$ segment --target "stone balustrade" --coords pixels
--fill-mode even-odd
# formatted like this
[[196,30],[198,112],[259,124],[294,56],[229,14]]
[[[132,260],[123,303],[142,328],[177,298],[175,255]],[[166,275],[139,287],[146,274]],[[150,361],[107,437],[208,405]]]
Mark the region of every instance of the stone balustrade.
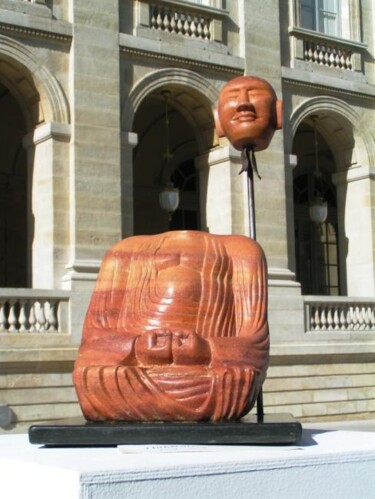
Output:
[[350,71],[363,72],[362,53],[366,46],[361,43],[334,37],[301,28],[291,28],[289,33],[294,43],[294,55],[296,60],[300,60],[309,63],[313,63],[330,68],[335,68]]
[[150,24],[153,29],[155,29],[166,32],[171,32],[190,37],[200,38],[206,40],[210,40],[210,18],[202,15],[198,13],[190,12],[185,9],[173,7],[165,7],[159,4],[150,6]]
[[220,8],[205,6],[198,4],[189,4],[175,0],[163,1],[155,0],[151,2],[145,1],[138,2],[138,15],[139,25],[161,32],[168,34],[174,34],[206,41],[211,41],[222,42],[223,37],[222,32],[223,19],[228,13],[224,10]]
[[366,299],[362,298],[308,296],[304,296],[305,316],[305,330],[310,332],[319,331],[375,331],[375,298]]
[[64,333],[68,332],[68,316],[69,292],[59,291],[27,289],[16,289],[6,288],[0,290],[0,333],[18,334],[39,333]]

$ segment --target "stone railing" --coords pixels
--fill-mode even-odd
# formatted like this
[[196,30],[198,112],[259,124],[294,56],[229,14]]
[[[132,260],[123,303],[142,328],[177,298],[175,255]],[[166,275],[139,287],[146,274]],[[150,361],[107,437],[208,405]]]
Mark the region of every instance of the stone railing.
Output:
[[155,0],[150,2],[144,1],[138,2],[138,20],[139,26],[150,28],[154,30],[168,34],[172,33],[186,37],[194,38],[209,41],[222,42],[223,36],[222,32],[223,16],[227,15],[227,12],[221,9],[176,0],[164,1]]
[[60,291],[10,288],[0,289],[0,333],[18,334],[41,333],[49,334],[54,333],[64,333],[68,332],[68,318],[69,292]]
[[375,298],[366,299],[362,298],[338,297],[304,296],[305,318],[305,330],[313,332],[322,331],[375,331]]
[[363,72],[362,53],[367,46],[364,44],[325,35],[321,33],[299,28],[291,28],[288,33],[292,36],[295,59],[309,63],[313,63],[330,68],[335,68],[359,72]]

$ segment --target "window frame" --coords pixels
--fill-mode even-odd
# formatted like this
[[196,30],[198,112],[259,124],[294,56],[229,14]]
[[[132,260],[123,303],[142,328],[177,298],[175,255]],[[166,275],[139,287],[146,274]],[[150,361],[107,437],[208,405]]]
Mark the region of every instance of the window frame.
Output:
[[[303,28],[312,30],[330,36],[337,37],[341,37],[341,28],[342,24],[341,9],[341,3],[337,0],[329,0],[335,3],[335,10],[328,10],[328,8],[323,5],[328,0],[298,0],[299,12],[299,26]],[[334,28],[333,32],[329,29],[325,29],[325,19],[324,13],[334,15]],[[306,25],[303,21],[303,13],[304,7],[311,9],[311,21],[310,25]]]

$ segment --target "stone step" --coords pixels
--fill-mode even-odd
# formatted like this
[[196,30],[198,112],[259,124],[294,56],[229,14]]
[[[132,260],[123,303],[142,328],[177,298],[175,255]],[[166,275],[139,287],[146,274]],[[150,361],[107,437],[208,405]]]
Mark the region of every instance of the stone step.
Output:
[[374,385],[375,378],[374,374],[341,374],[343,375],[321,376],[317,375],[289,377],[273,379],[271,378],[267,378],[264,385],[264,392],[277,392],[303,390],[319,390],[327,388],[339,388],[362,387],[366,386],[370,387]]
[[62,403],[40,404],[35,404],[35,402],[29,405],[18,405],[11,408],[13,410],[17,418],[17,422],[21,422],[23,423],[28,422],[33,423],[31,422],[54,420],[62,419],[72,417],[83,416],[78,403],[70,402]]
[[296,376],[323,375],[329,374],[330,376],[337,374],[339,375],[344,374],[375,374],[375,363],[338,363],[332,364],[328,363],[326,364],[317,364],[295,365],[283,365],[281,366],[271,365],[268,370],[267,374],[267,378],[283,378]]
[[29,374],[5,374],[0,376],[0,389],[24,388],[39,387],[68,387],[72,385],[72,373],[31,373]]
[[307,420],[314,420],[321,417],[328,416],[340,418],[351,416],[354,420],[357,416],[357,414],[366,413],[370,414],[375,412],[375,399],[369,400],[343,401],[318,403],[295,404],[279,406],[265,405],[265,413],[289,413],[298,418],[303,418]]
[[370,387],[345,388],[341,389],[328,389],[305,391],[294,391],[276,392],[270,393],[264,392],[264,404],[267,406],[273,405],[280,406],[294,404],[301,404],[326,402],[347,401],[354,400],[375,399],[375,387]]
[[20,389],[22,388],[7,390],[0,390],[0,404],[6,404],[12,406],[25,404],[25,401],[31,401],[35,404],[41,404],[45,403],[50,404],[54,403],[77,402],[77,396],[74,388],[72,387],[54,387],[30,388]]

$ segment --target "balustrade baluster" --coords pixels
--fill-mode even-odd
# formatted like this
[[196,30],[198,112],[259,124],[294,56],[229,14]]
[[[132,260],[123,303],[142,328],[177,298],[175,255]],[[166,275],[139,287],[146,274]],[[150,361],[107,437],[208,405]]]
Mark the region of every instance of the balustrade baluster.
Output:
[[36,318],[35,307],[36,303],[35,302],[31,302],[29,312],[28,323],[29,321],[29,332],[33,333],[34,332],[36,331]]
[[24,299],[19,301],[20,310],[19,311],[19,331],[22,332],[28,331],[27,309],[27,301],[28,300]]
[[197,37],[197,27],[194,17],[191,21],[190,26],[190,32],[192,37]]
[[353,320],[353,315],[352,306],[349,305],[347,309],[346,316],[347,329],[349,330],[353,330],[353,325],[354,327]]
[[346,69],[351,70],[352,68],[351,58],[351,54],[349,53],[346,57],[345,65]]
[[18,331],[18,323],[17,304],[17,300],[9,300],[9,317],[8,315],[9,330],[10,332],[14,332]]
[[156,17],[156,23],[155,21],[156,27],[157,29],[161,29],[162,27],[162,21],[163,23],[162,17],[160,12],[159,11]]
[[152,8],[150,14],[150,25],[152,28],[156,28],[156,9],[154,8]]
[[330,51],[329,57],[329,61],[328,65],[334,67],[335,65],[335,55],[333,51]]
[[170,24],[170,28],[171,32],[176,32],[177,30],[177,23],[175,17],[176,15],[175,12],[171,18]]
[[318,48],[318,61],[320,65],[324,65],[324,46],[320,46],[320,45],[316,48]]
[[358,328],[359,330],[363,330],[365,327],[365,316],[364,311],[365,311],[364,307],[360,306],[357,306],[358,322]]
[[209,23],[204,23],[203,34],[204,34],[204,38],[206,39],[210,39],[210,28]]
[[340,305],[339,323],[340,321],[339,328],[341,330],[346,330],[348,326],[346,312],[346,307],[347,306],[343,305],[341,307]]
[[182,33],[183,35],[182,30],[184,29],[184,25],[180,16],[177,21],[177,29],[178,33]]
[[199,38],[203,38],[203,34],[202,21],[200,21],[199,23],[198,21],[197,28],[197,34]]
[[313,62],[318,62],[319,58],[319,53],[316,47],[315,47],[314,51],[313,49],[312,58]]
[[359,326],[357,310],[357,307],[355,306],[351,306],[351,311],[352,315],[351,319],[352,323],[352,329],[354,330],[358,330]]
[[184,24],[183,22],[183,26],[182,33],[188,35],[190,34],[189,26],[189,22],[187,18],[186,17]]
[[340,328],[340,326],[339,321],[340,323],[339,314],[339,307],[336,303],[333,308],[333,327],[335,330],[339,330]]
[[322,330],[326,330],[327,328],[327,316],[326,309],[323,305],[321,308],[320,321]]
[[163,27],[162,25],[163,30],[168,31],[170,30],[170,12],[168,11],[166,11],[164,16],[163,19]]
[[328,306],[327,309],[327,319],[326,317],[327,323],[327,330],[333,330],[333,320],[332,307]]
[[8,315],[7,311],[8,307],[7,303],[4,301],[5,302],[0,302],[0,331],[7,331],[8,329],[8,322],[7,317]]
[[364,318],[364,328],[365,330],[369,330],[370,329],[371,311],[370,307],[368,306],[364,307],[363,306]]
[[375,329],[375,307],[371,307],[371,313],[370,317],[371,329]]
[[316,330],[321,330],[322,328],[321,317],[321,313],[320,306],[317,305],[315,308],[315,314],[314,312],[315,322],[315,326]]
[[48,331],[51,332],[55,332],[58,330],[57,309],[57,304],[55,300],[49,300],[48,303],[49,308],[47,317],[48,319]]
[[37,316],[37,330],[40,331],[46,331],[46,324],[47,322],[45,314],[45,300],[39,300],[39,306]]
[[308,304],[307,308],[307,312],[309,319],[309,329],[310,331],[314,331],[316,329],[315,318],[315,308],[312,304]]

